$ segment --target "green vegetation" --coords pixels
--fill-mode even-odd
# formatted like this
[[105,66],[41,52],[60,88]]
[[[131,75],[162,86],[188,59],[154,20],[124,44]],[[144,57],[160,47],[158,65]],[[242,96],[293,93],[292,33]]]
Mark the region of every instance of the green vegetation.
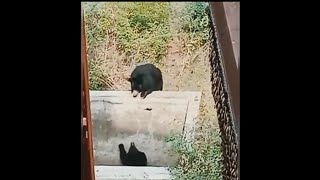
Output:
[[171,143],[174,151],[179,154],[180,154],[179,163],[176,167],[171,167],[171,172],[175,180],[220,180],[222,176],[221,175],[222,167],[221,162],[222,158],[221,153],[221,140],[217,129],[206,128],[199,134],[197,139],[193,142],[185,140],[182,136],[172,136],[167,138],[167,142]]
[[115,46],[118,53],[126,55],[121,59],[117,59],[123,63],[137,63],[146,60],[160,64],[162,63],[162,58],[166,55],[167,43],[170,38],[169,23],[169,3],[165,2],[109,2],[97,7],[96,3],[84,3],[86,26],[86,30],[88,45],[88,56],[90,68],[90,88],[94,90],[101,90],[115,83],[106,81],[111,76],[105,71],[97,68],[102,66],[104,59],[97,57],[100,55],[97,52],[103,53],[102,49],[106,42],[108,47]]
[[119,48],[129,56],[135,56],[136,62],[140,62],[144,60],[144,59],[148,59],[152,62],[161,63],[162,58],[166,55],[167,43],[170,37],[169,26],[169,3],[159,2],[134,2],[129,6],[122,9],[123,14],[121,14],[119,20],[117,24],[117,37],[119,41]]
[[208,29],[209,21],[208,13],[209,9],[208,4],[204,2],[194,2],[189,4],[186,8],[186,10],[183,17],[182,18],[183,23],[182,30],[187,33],[193,41],[192,40],[192,45],[196,47],[202,46],[204,44],[209,40],[209,27]]

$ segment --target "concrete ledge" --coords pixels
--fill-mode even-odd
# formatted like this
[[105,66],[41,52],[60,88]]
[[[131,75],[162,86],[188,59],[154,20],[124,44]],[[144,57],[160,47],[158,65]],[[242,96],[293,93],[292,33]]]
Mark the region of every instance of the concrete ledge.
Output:
[[[196,122],[196,118],[198,117],[201,97],[201,92],[197,91],[157,91],[153,92],[145,99],[136,98],[132,98],[132,94],[128,91],[90,91],[90,96],[91,102],[102,100],[112,100],[113,103],[121,103],[124,101],[131,104],[131,103],[148,104],[147,108],[152,108],[149,103],[165,103],[183,104],[188,100],[188,107],[186,117],[185,119],[184,136],[192,139],[194,135],[194,129]],[[121,100],[118,98],[121,97]]]
[[[185,98],[188,96],[190,97],[200,95],[199,99],[201,97],[201,93],[198,91],[155,91],[153,92],[147,96],[147,98],[143,100],[148,100],[148,97],[159,98]],[[117,96],[126,97],[132,97],[132,93],[131,95],[130,91],[90,91],[90,97],[100,97],[104,96],[109,97],[119,97]],[[140,99],[140,100],[142,99],[138,98],[136,99]]]
[[95,166],[95,172],[96,180],[146,180],[144,179],[153,180],[170,180],[171,178],[170,173],[167,167],[142,167],[122,166]]
[[179,101],[179,99],[189,101],[188,106],[188,111],[186,115],[185,125],[184,130],[184,136],[188,139],[192,139],[194,136],[194,130],[196,123],[196,118],[198,117],[198,113],[200,105],[201,96],[201,92],[197,91],[157,91],[153,92],[145,99],[136,98],[132,98],[132,94],[128,91],[90,91],[90,96],[91,102],[99,100],[102,100],[107,98],[119,103],[119,100],[115,100],[119,97],[126,98],[126,97],[130,98],[130,102],[148,103],[159,102],[172,102],[180,104],[184,103],[184,101]]

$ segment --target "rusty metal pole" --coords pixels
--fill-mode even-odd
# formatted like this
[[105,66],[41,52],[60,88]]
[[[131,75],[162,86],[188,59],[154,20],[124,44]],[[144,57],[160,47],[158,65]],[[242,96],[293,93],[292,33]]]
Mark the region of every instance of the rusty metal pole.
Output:
[[95,180],[94,165],[93,147],[92,136],[92,127],[91,114],[90,103],[89,88],[88,67],[87,63],[86,44],[85,28],[83,10],[81,9],[81,45],[81,67],[82,89],[82,150],[81,148],[82,154],[82,175],[81,179],[84,180]]
[[225,74],[228,86],[230,96],[231,106],[233,112],[236,129],[238,136],[240,136],[239,132],[240,120],[240,76],[238,62],[240,58],[236,58],[236,54],[235,51],[239,51],[233,47],[233,43],[231,38],[232,32],[228,24],[228,20],[230,21],[225,10],[225,2],[210,2],[213,12],[214,19],[216,24],[216,29],[220,46],[221,54],[222,58],[222,62],[224,65]]
[[[220,57],[223,73],[225,78],[226,90],[229,96],[228,100],[230,105],[232,124],[232,130],[234,127],[235,131],[234,133],[236,136],[236,142],[229,141],[224,143],[231,143],[225,146],[233,147],[231,149],[238,149],[237,152],[236,159],[230,159],[230,157],[225,157],[225,162],[229,162],[228,163],[229,168],[236,167],[229,165],[236,161],[237,170],[234,169],[227,169],[227,172],[231,172],[232,175],[226,175],[224,179],[240,179],[240,57],[239,53],[240,35],[240,2],[209,2],[209,6],[211,11],[211,17],[214,21],[216,35],[218,43],[217,44],[219,51],[216,55]],[[221,121],[225,121],[225,119],[221,119]],[[221,122],[222,125],[225,122]],[[232,146],[236,145],[237,147]]]

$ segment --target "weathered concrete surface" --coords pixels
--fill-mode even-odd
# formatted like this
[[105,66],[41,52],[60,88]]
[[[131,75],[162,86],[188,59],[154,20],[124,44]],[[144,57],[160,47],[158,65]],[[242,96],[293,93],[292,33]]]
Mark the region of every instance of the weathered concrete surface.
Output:
[[[127,151],[131,141],[134,141],[138,149],[145,152],[148,158],[148,166],[166,166],[173,165],[177,159],[176,155],[170,153],[170,145],[164,142],[164,136],[174,133],[182,134],[184,132],[191,131],[195,123],[195,119],[197,115],[201,96],[201,92],[172,92],[166,91],[158,92],[154,92],[145,99],[133,98],[130,92],[126,91],[90,91],[91,105],[91,109],[93,125],[93,134],[95,157],[95,165],[121,165],[119,155],[118,144],[123,143]],[[185,123],[187,126],[184,131]]]
[[140,167],[120,166],[95,166],[95,172],[96,180],[146,180],[144,179],[153,180],[170,180],[171,178],[168,168],[162,167]]

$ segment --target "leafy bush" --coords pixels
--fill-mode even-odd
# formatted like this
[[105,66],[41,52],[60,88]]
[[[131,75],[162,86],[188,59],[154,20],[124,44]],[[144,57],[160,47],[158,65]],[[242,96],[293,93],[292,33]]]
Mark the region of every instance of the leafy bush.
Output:
[[99,6],[98,5],[97,3],[84,3],[85,15],[85,26],[86,30],[87,46],[89,49],[93,49],[100,45],[105,39],[109,33],[113,30],[114,23],[110,17],[110,14],[106,11],[105,10],[105,5],[103,4]]
[[92,90],[104,90],[110,87],[107,86],[108,83],[106,82],[108,75],[105,73],[103,68],[101,68],[102,64],[102,62],[97,59],[89,59],[89,80],[89,85],[90,85],[89,89]]
[[122,15],[119,19],[117,27],[117,35],[119,43],[119,49],[125,52],[128,57],[136,62],[140,62],[146,59],[153,62],[161,63],[162,57],[166,55],[167,42],[170,37],[169,24],[169,3],[165,2],[131,2],[128,6],[123,9]]
[[104,62],[100,59],[96,55],[100,46],[104,42],[111,30],[112,32],[113,23],[109,16],[108,12],[104,11],[106,5],[102,3],[82,3],[85,11],[85,27],[86,31],[87,49],[87,54],[89,70],[89,80],[90,90],[103,90],[107,88],[106,80],[108,76],[101,67]]
[[208,3],[204,2],[191,2],[186,8],[183,18],[183,24],[182,29],[183,31],[188,33],[191,38],[194,39],[193,46],[197,47],[201,46],[208,41],[209,37],[209,19],[208,15],[209,9]]
[[218,130],[209,128],[204,130],[198,140],[191,142],[184,139],[180,136],[172,136],[167,138],[167,142],[171,143],[174,151],[180,155],[179,161],[178,165],[170,168],[173,179],[178,180],[221,180],[222,178],[221,174],[222,170],[222,162],[221,140],[218,135],[219,135]]

